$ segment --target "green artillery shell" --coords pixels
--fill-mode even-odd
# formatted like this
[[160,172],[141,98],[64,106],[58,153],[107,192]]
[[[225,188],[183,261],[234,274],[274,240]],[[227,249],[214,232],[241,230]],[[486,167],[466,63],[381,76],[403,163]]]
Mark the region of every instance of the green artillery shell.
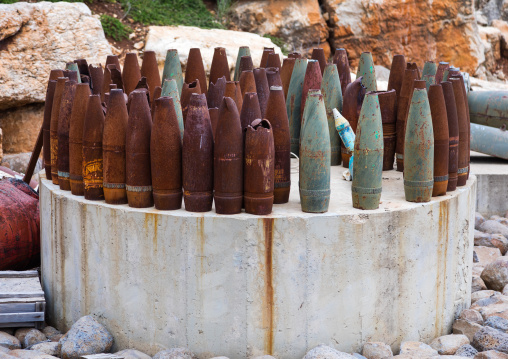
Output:
[[441,83],[445,100],[447,114],[449,134],[449,165],[448,172],[449,176],[447,188],[447,191],[454,191],[456,190],[458,174],[457,175],[458,167],[458,157],[459,135],[459,129],[457,112],[452,82],[446,81]]
[[396,91],[397,101],[397,105],[399,102],[399,98],[401,91],[402,84],[406,67],[406,63],[404,55],[394,55],[391,66],[387,89],[389,91],[393,89]]
[[72,194],[80,196],[84,196],[83,169],[83,132],[86,112],[88,107],[89,97],[91,93],[88,84],[82,84],[77,85],[70,118],[69,141],[69,173],[70,185]]
[[176,82],[179,96],[181,96],[181,92],[183,85],[184,80],[183,79],[182,69],[177,49],[171,49],[167,51],[163,72],[162,77],[162,82],[164,85],[164,81],[174,79]]
[[508,131],[496,128],[471,123],[471,148],[472,150],[508,160]]
[[280,58],[278,54],[274,53],[269,53],[268,56],[266,66],[266,68],[271,68],[269,67],[277,68],[280,72],[281,65]]
[[467,121],[467,115],[466,100],[464,97],[464,92],[461,87],[464,84],[457,78],[451,78],[449,79],[453,86],[455,101],[457,110],[457,114],[459,130],[459,141],[458,164],[458,173],[457,186],[464,186],[467,180],[468,164],[469,157],[468,150],[468,141],[469,125]]
[[289,88],[290,82],[292,75],[293,69],[295,65],[296,59],[292,58],[287,58],[283,60],[283,63],[280,71],[280,75],[285,98],[287,99],[287,95]]
[[417,70],[406,69],[405,71],[397,106],[397,114],[396,131],[397,135],[396,152],[397,171],[403,172],[404,168],[404,147],[406,123],[411,94],[413,86],[413,82],[417,79]]
[[70,80],[73,80],[77,82],[77,83],[81,83],[81,79],[80,72],[78,66],[78,64],[74,62],[70,62],[66,64],[65,70],[70,71],[75,71],[76,73],[76,78],[71,78],[69,77]]
[[428,92],[428,96],[432,118],[434,141],[434,183],[432,196],[438,196],[445,195],[448,184],[449,154],[449,136],[448,121],[445,100],[443,90],[441,85],[431,85]]
[[437,67],[434,61],[426,61],[423,68],[422,73],[422,78],[427,75],[434,76],[436,75]]
[[274,53],[274,48],[272,48],[264,47],[260,63],[259,68],[264,68],[268,67],[266,66],[268,58],[268,56],[270,53]]
[[375,69],[373,60],[371,52],[363,52],[360,57],[358,68],[357,77],[363,76],[363,84],[367,89],[367,91],[377,91],[377,86]]
[[351,76],[349,64],[346,50],[342,48],[338,48],[335,52],[333,59],[333,63],[337,66],[341,84],[341,88],[342,94],[345,94],[345,90],[348,84],[351,83]]
[[443,77],[444,77],[444,73],[449,67],[449,63],[447,62],[439,62],[439,63],[436,70],[435,79],[436,83],[440,83],[443,81],[445,81]]
[[342,162],[340,150],[340,137],[338,133],[335,129],[335,122],[333,114],[333,109],[336,108],[340,111],[342,111],[343,103],[339,76],[337,68],[334,64],[327,64],[325,69],[321,86],[321,92],[323,96],[328,124],[330,140],[331,162],[331,166],[338,165]]
[[211,65],[209,79],[209,83],[215,83],[220,78],[224,76],[226,79],[226,81],[231,81],[230,76],[230,72],[226,52],[225,48],[219,47],[215,47],[214,53]]
[[427,92],[429,91],[430,87],[430,86],[435,84],[435,76],[431,75],[424,75],[423,77],[422,75],[422,80],[426,82],[426,88]]
[[67,81],[65,84],[64,91],[62,97],[58,122],[58,153],[57,157],[58,179],[60,189],[70,191],[69,170],[69,140],[70,118],[77,84],[73,81]]
[[175,210],[181,208],[182,198],[182,146],[179,125],[176,113],[174,109],[173,98],[167,97],[161,97],[155,101],[155,112],[151,135],[150,150],[151,170],[154,201],[155,208],[161,210]]
[[434,140],[432,120],[426,89],[421,87],[414,89],[410,105],[405,135],[404,156],[404,187],[406,200],[410,202],[426,202],[430,201],[433,189],[434,175],[433,169],[434,165]]
[[150,98],[153,102],[155,88],[158,86],[161,86],[161,80],[155,52],[153,51],[145,51],[143,54],[143,59],[141,69],[141,76],[146,77],[149,90],[150,94]]
[[201,53],[199,48],[190,48],[186,69],[185,78],[185,83],[190,83],[196,80],[199,80],[201,91],[203,93],[207,96],[207,80],[202,58]]
[[251,56],[250,49],[248,46],[241,46],[239,49],[236,62],[233,80],[235,81],[239,81],[241,73],[240,69],[240,65],[241,59],[244,56]]
[[183,139],[184,129],[183,115],[180,100],[177,84],[175,79],[167,80],[164,81],[162,90],[161,97],[173,97],[173,103],[177,117],[182,139]]
[[257,68],[253,70],[256,83],[256,88],[262,116],[264,117],[265,113],[266,113],[266,109],[269,93],[270,92],[265,68]]
[[210,82],[208,89],[207,104],[209,108],[219,108],[220,105],[225,92],[226,86],[226,80],[225,76],[220,78],[215,82]]
[[471,122],[478,124],[497,128],[508,127],[508,96],[506,91],[471,91],[468,95],[468,106],[469,104]]
[[307,64],[307,59],[296,59],[291,78],[286,99],[286,110],[288,115],[290,131],[291,151],[297,155],[299,154],[299,143],[301,123],[301,110],[303,85]]
[[377,93],[366,93],[364,101],[361,110],[356,131],[356,135],[354,148],[352,194],[353,207],[366,210],[377,209],[379,206],[382,188],[383,146],[382,119],[378,97]]
[[311,59],[319,61],[318,62],[321,70],[321,74],[323,75],[327,63],[323,48],[317,47],[319,48],[313,48],[312,52]]
[[304,81],[303,86],[301,105],[301,115],[303,115],[303,111],[305,107],[305,103],[309,89],[320,89],[322,81],[322,76],[318,60],[308,60]]
[[200,94],[202,93],[199,80],[196,80],[190,83],[184,83],[183,86],[181,94],[181,105],[183,117],[184,127],[185,129],[185,123],[189,104],[191,95],[192,93]]
[[[330,141],[329,128],[323,96],[317,93],[309,93],[306,104],[305,112],[307,116],[301,130],[301,139],[299,169],[299,188],[302,211],[314,213],[322,213],[328,210],[330,198]],[[332,68],[336,69],[335,65],[331,64]]]
[[136,87],[141,78],[141,73],[138,60],[138,57],[136,53],[127,53],[125,57],[124,66],[122,74],[122,79],[124,86],[125,94],[129,95]]
[[58,123],[62,97],[65,88],[65,84],[69,79],[66,77],[59,77],[57,81],[53,101],[52,109],[51,113],[50,130],[51,161],[51,177],[53,184],[58,185],[58,167],[57,163],[58,151]]

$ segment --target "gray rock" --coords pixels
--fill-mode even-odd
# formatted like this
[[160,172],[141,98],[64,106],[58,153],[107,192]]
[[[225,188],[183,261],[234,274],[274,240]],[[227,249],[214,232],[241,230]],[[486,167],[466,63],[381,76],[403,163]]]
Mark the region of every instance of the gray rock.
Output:
[[492,220],[494,220],[506,226],[508,226],[508,218],[499,216],[498,215],[494,215],[489,218]]
[[485,233],[475,230],[474,239],[474,246],[481,246],[494,248],[498,248],[503,256],[508,252],[508,239],[501,234],[493,234]]
[[473,358],[478,352],[475,348],[468,344],[466,344],[457,349],[455,355],[460,356]]
[[471,291],[474,292],[475,292],[488,289],[483,279],[479,276],[473,275],[472,278]]
[[494,234],[498,233],[504,235],[508,240],[508,226],[506,226],[499,222],[495,220],[488,220],[486,221],[480,225],[480,230],[483,232]]
[[60,331],[55,328],[51,326],[46,326],[42,331],[46,336],[49,340],[58,342],[61,338],[63,335]]
[[496,350],[501,352],[508,353],[508,335],[496,329],[486,326],[481,329],[475,334],[472,342],[472,346],[480,352],[485,351],[492,350]]
[[[25,153],[4,154],[2,161],[2,166],[7,167],[16,172],[21,173],[25,173],[32,153],[30,151]],[[36,164],[35,168],[34,173],[38,173],[42,168],[42,160],[43,159],[39,158]]]
[[508,320],[504,318],[497,316],[491,316],[485,319],[484,325],[487,326],[491,327],[498,330],[502,331],[506,333],[508,332]]
[[473,263],[478,263],[479,261],[479,259],[477,254],[474,250],[473,253]]
[[172,348],[172,349],[160,351],[152,358],[154,359],[197,359],[197,358],[189,349],[185,348]]
[[503,289],[502,294],[504,295],[508,295],[508,283]]
[[[218,357],[214,357],[210,359],[230,359],[227,357],[222,356]],[[255,357],[258,358],[262,358],[260,357]],[[253,359],[255,359],[254,357]]]
[[454,355],[458,348],[464,345],[469,344],[469,340],[466,335],[460,334],[451,334],[449,335],[445,335],[437,338],[432,341],[430,345],[433,349],[437,350],[440,355]]
[[12,356],[7,353],[4,353],[0,351],[0,359],[17,359],[16,357]]
[[0,354],[4,354],[9,352],[10,350],[9,348],[2,346],[0,346]]
[[113,338],[106,328],[92,317],[90,316],[86,316],[79,319],[71,328],[60,340],[59,342],[61,346],[61,355],[62,359],[78,359],[83,355],[103,353],[109,352],[113,344]]
[[393,354],[390,346],[382,342],[368,342],[364,344],[362,352],[363,356],[369,359],[377,359],[392,358]]
[[[273,356],[269,355],[264,355],[262,356],[258,356],[251,359],[276,359]],[[219,358],[223,358],[225,357],[221,357]]]
[[477,359],[508,359],[508,354],[502,353],[498,351],[492,350],[489,351],[481,352],[477,354],[474,358]]
[[361,359],[368,359],[364,357],[364,356],[357,353],[352,353],[352,355],[354,358]]
[[481,278],[484,282],[488,288],[497,291],[502,291],[505,285],[508,284],[508,257],[501,257],[490,263],[486,265],[481,275]]
[[32,350],[50,355],[58,357],[60,357],[60,346],[58,342],[41,342],[30,347],[30,350]]
[[21,347],[20,341],[14,336],[11,335],[0,331],[0,346],[6,347],[7,348],[11,350],[18,349],[22,348]]
[[475,215],[475,229],[478,230],[483,222],[485,222],[485,218],[480,213],[476,212]]
[[33,345],[40,343],[47,340],[46,336],[40,331],[36,329],[32,329],[27,333],[26,334],[23,339],[22,344],[24,348],[29,348]]
[[307,352],[303,359],[354,359],[354,356],[346,353],[341,352],[331,347],[327,346],[323,344],[321,344]]
[[53,356],[40,352],[39,352],[32,350],[27,350],[17,349],[19,350],[14,350],[8,353],[11,355],[20,359],[58,359],[54,356]]
[[481,314],[476,310],[472,309],[465,309],[460,313],[459,318],[470,322],[475,323],[482,325],[483,323],[483,318]]
[[124,357],[124,359],[150,359],[152,358],[148,355],[140,351],[133,349],[124,349],[126,350],[122,350],[115,353],[116,355]]
[[33,328],[21,328],[16,330],[14,336],[19,340],[22,345],[24,340],[24,339],[27,333],[29,333]]
[[469,339],[467,340],[472,341],[474,336],[476,332],[482,329],[482,325],[475,323],[462,319],[459,319],[454,322],[452,329],[453,327],[453,334],[460,334],[464,335]]

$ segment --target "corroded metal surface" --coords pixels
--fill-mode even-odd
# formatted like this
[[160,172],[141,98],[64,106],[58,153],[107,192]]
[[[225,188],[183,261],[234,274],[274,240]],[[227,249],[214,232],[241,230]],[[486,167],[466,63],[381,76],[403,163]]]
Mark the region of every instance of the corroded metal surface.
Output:
[[377,93],[380,106],[383,134],[383,142],[384,146],[383,155],[383,171],[392,170],[395,161],[396,133],[396,116],[397,112],[396,99],[396,90],[390,90],[388,91],[378,91]]
[[471,123],[498,128],[504,127],[508,128],[508,91],[471,91],[468,95],[468,101]]
[[200,81],[197,79],[190,83],[184,83],[182,88],[180,105],[181,104],[183,119],[184,127],[185,129],[185,123],[187,115],[190,99],[191,95],[194,93],[199,94],[203,93],[200,86]]
[[83,130],[83,157],[82,168],[84,188],[84,195],[87,200],[100,200],[104,198],[103,189],[103,150],[102,146],[104,122],[104,115],[99,95],[90,95],[85,115]]
[[287,96],[291,79],[293,71],[296,61],[296,59],[292,58],[284,58],[283,63],[280,71],[280,75],[283,89],[285,98],[287,99]]
[[311,59],[316,60],[318,61],[322,76],[324,74],[325,68],[327,64],[326,58],[325,56],[324,49],[320,47],[316,48],[313,48],[312,52]]
[[249,56],[242,56],[240,60],[239,67],[239,74],[240,74],[244,71],[252,71],[254,68],[252,60],[252,58],[249,54]]
[[146,78],[150,94],[150,98],[153,102],[155,88],[158,86],[161,86],[161,78],[159,72],[155,51],[144,51],[141,69],[140,71],[142,76]]
[[[249,56],[249,58],[251,54],[250,52],[250,48],[247,46],[240,46],[238,52],[233,79],[234,81],[238,81],[240,80],[240,76],[243,70],[245,69],[241,69],[240,63],[243,56]],[[252,67],[249,69],[252,70]],[[252,64],[252,59],[251,62]]]
[[266,65],[265,67],[268,68],[272,67],[273,68],[277,68],[280,72],[281,65],[280,56],[276,53],[273,52],[268,54]]
[[180,96],[179,96],[177,84],[175,79],[165,80],[163,86],[161,94],[162,97],[173,97],[173,106],[174,106],[181,134],[181,138],[183,139],[184,129],[184,125],[182,109],[180,101]]
[[200,80],[199,81],[201,92],[207,96],[208,91],[207,84],[207,80],[202,58],[201,53],[199,48],[190,48],[186,67],[185,80],[186,83],[191,83],[196,80]]
[[403,172],[404,168],[404,145],[406,128],[406,124],[413,86],[413,82],[419,78],[416,70],[406,69],[404,75],[400,93],[398,100],[396,130],[397,135],[396,152],[397,171]]
[[209,111],[210,121],[211,122],[213,137],[215,141],[215,139],[216,131],[219,118],[219,108],[209,108],[208,111]]
[[363,52],[360,57],[357,74],[357,77],[363,76],[363,80],[362,84],[366,87],[367,91],[377,91],[377,86],[375,69],[373,60],[371,52]]
[[244,95],[242,109],[240,115],[240,119],[242,130],[244,133],[244,142],[245,140],[245,129],[255,120],[261,118],[261,113],[259,105],[258,96],[256,92],[249,92]]
[[[74,62],[68,62],[65,67],[64,73],[64,76],[68,77],[69,79],[78,83],[81,83],[81,79],[80,72],[78,66],[78,64]],[[65,71],[68,71],[66,75]]]
[[445,100],[447,115],[449,135],[449,158],[448,162],[449,164],[448,173],[449,177],[448,180],[447,191],[455,191],[457,185],[458,157],[459,133],[458,120],[453,87],[452,83],[447,81],[441,83]]
[[307,63],[307,59],[296,59],[291,78],[286,99],[286,109],[288,116],[290,131],[290,135],[291,151],[297,155],[299,154],[299,143],[301,124],[301,112],[303,84],[306,71]]
[[121,68],[119,60],[117,55],[108,55],[106,58],[105,67],[106,67],[109,65],[115,65],[116,68],[120,71],[121,71]]
[[256,85],[253,71],[251,70],[242,71],[242,72],[239,79],[242,97],[244,97],[245,93],[252,92],[256,92]]
[[136,53],[127,53],[125,57],[123,70],[122,73],[122,78],[124,86],[125,93],[128,95],[135,89],[138,83],[141,78],[141,71],[139,66],[138,57]]
[[397,100],[397,104],[399,103],[399,99],[404,75],[406,66],[405,57],[399,54],[394,56],[392,62],[389,77],[387,91],[394,89],[396,92]]
[[431,75],[424,75],[423,77],[422,75],[422,80],[426,82],[426,88],[427,92],[429,92],[430,86],[436,84],[435,80],[435,76]]
[[351,81],[351,76],[349,64],[346,50],[342,48],[337,48],[333,58],[333,62],[337,67],[340,79],[341,87],[342,94],[344,94],[347,86]]
[[305,107],[305,103],[309,90],[314,89],[320,89],[322,81],[322,76],[318,60],[308,60],[307,65],[305,76],[303,84],[301,104],[301,114],[302,116]]
[[408,62],[406,67],[407,69],[416,70],[417,72],[417,79],[420,80],[421,78],[421,74],[417,64],[414,62]]
[[431,76],[435,76],[437,71],[437,67],[435,62],[431,61],[426,61],[423,68],[422,73],[422,78],[427,75]]
[[226,81],[231,81],[228,63],[226,52],[226,49],[221,47],[215,47],[214,53],[210,69],[209,79],[209,83],[216,83],[218,79],[224,76],[226,79]]
[[225,76],[220,78],[215,82],[209,82],[207,101],[208,108],[219,108],[226,89],[226,80]]
[[262,116],[264,117],[266,110],[267,103],[269,94],[269,87],[267,79],[266,72],[265,68],[257,68],[253,70],[256,84],[256,88]]
[[91,65],[88,66],[89,69],[91,86],[92,94],[96,94],[100,95],[103,87],[104,77],[104,68],[103,70],[101,63],[97,66]]
[[282,87],[282,83],[280,75],[280,71],[278,68],[274,67],[267,67],[266,70],[266,75],[268,83],[269,89],[273,86],[278,86]]
[[441,85],[437,84],[438,85],[431,85],[428,92],[428,96],[432,119],[432,123],[434,138],[434,182],[432,196],[436,196],[445,195],[448,186],[449,156],[449,134],[447,112],[443,90]]
[[447,62],[439,62],[439,63],[436,70],[435,76],[435,80],[438,84],[445,80],[444,79],[444,73],[449,67],[449,63]]
[[[239,101],[243,101],[242,97],[241,96],[241,89],[237,85],[238,81],[226,81],[226,86],[225,90],[224,97],[228,97],[232,98],[235,102],[237,109],[241,109],[241,105],[243,104]],[[222,105],[222,99],[219,108],[219,110]]]
[[51,180],[51,139],[50,135],[51,115],[52,108],[56,85],[56,80],[49,80],[46,93],[44,113],[43,122],[43,157],[45,168],[46,178]]
[[453,86],[456,107],[457,109],[457,114],[459,131],[458,162],[458,171],[457,186],[464,186],[466,182],[469,162],[468,143],[468,139],[469,125],[467,119],[467,115],[466,100],[464,96],[464,93],[461,88],[463,85],[460,79],[454,78],[449,79]]
[[274,48],[264,47],[262,55],[260,62],[259,68],[264,68],[268,67],[266,65],[268,60],[268,56],[270,53],[274,53]]
[[181,64],[179,58],[178,51],[175,49],[170,49],[167,51],[162,77],[162,83],[164,84],[165,80],[169,80],[174,79],[176,82],[179,96],[181,96],[182,89],[184,80],[183,77]]
[[58,185],[58,169],[57,165],[58,147],[58,123],[62,97],[65,88],[65,84],[69,79],[65,77],[59,77],[57,81],[53,101],[51,114],[50,127],[50,141],[51,151],[50,155],[51,161],[51,179],[53,183]]
[[58,123],[58,153],[57,157],[58,179],[59,185],[61,189],[70,191],[69,172],[69,137],[70,119],[77,83],[73,81],[67,81],[65,84],[64,91],[62,97],[60,108]]
[[334,64],[328,64],[325,69],[321,86],[321,91],[326,111],[328,125],[330,144],[330,165],[339,165],[342,161],[340,149],[340,137],[335,128],[335,122],[333,114],[333,109],[336,108],[342,112],[343,102],[339,76],[337,68]]
[[480,125],[473,123],[471,125],[471,150],[483,153],[508,160],[508,131],[487,126]]

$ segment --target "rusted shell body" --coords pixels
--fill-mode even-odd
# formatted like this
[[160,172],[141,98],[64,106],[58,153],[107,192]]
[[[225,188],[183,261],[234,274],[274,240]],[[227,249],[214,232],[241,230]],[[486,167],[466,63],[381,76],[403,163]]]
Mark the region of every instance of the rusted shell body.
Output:
[[224,97],[220,112],[216,133],[214,147],[214,191],[215,209],[218,214],[235,214],[241,212],[243,197],[243,136],[239,113],[235,103],[233,99],[229,97]]
[[431,85],[435,85],[435,76],[431,75],[424,75],[423,77],[422,75],[422,80],[426,82],[426,87],[427,93],[429,90]]
[[274,53],[274,48],[272,48],[264,47],[260,63],[259,68],[266,68],[267,66],[268,56],[270,53]]
[[69,80],[73,81],[78,82],[78,72],[73,70],[63,70],[63,76],[68,78]]
[[104,77],[104,70],[100,64],[98,66],[90,65],[89,68],[91,83],[92,94],[96,95],[96,94],[100,95],[103,87]]
[[448,77],[453,78],[458,78],[462,85],[461,89],[463,94],[466,110],[467,126],[467,152],[466,150],[467,158],[467,163],[466,182],[469,177],[470,169],[470,152],[471,144],[470,146],[471,139],[470,112],[468,98],[468,94],[466,90],[466,86],[464,80],[464,78],[460,72],[457,73]]
[[338,133],[335,129],[335,122],[333,114],[333,109],[336,108],[341,112],[343,107],[343,101],[339,77],[337,67],[333,64],[328,64],[325,69],[321,87],[321,91],[325,107],[328,126],[328,130],[330,142],[330,163],[332,166],[339,165],[342,161],[340,147],[340,137]]
[[324,74],[325,68],[327,63],[324,51],[324,49],[319,47],[317,48],[313,48],[312,52],[311,59],[316,60],[318,61],[322,76]]
[[90,76],[88,64],[86,60],[87,59],[77,59],[73,62],[77,64],[78,70],[81,76]]
[[448,175],[449,163],[449,132],[446,105],[443,90],[441,85],[431,85],[428,92],[428,97],[431,111],[434,140],[434,182],[432,196],[438,196],[445,195],[447,190],[449,174]]
[[254,75],[256,84],[256,88],[261,112],[263,118],[266,112],[266,108],[269,94],[269,87],[266,74],[266,70],[263,68],[258,68],[253,70]]
[[422,73],[422,80],[425,75],[434,76],[436,75],[437,67],[434,61],[426,61],[423,68]]
[[291,151],[297,155],[299,154],[299,144],[301,125],[302,120],[301,119],[302,113],[301,109],[302,103],[302,98],[303,86],[307,64],[307,59],[296,59],[292,74],[286,99],[286,111],[288,116],[290,131],[290,135]]
[[154,91],[154,96],[152,99],[151,107],[151,111],[152,121],[153,121],[155,109],[155,100],[156,100],[160,97],[161,97],[162,92],[162,88],[161,86],[157,86]]
[[58,152],[58,123],[62,97],[65,87],[65,83],[69,80],[65,77],[60,77],[57,81],[54,95],[51,114],[50,129],[51,163],[51,178],[53,184],[59,184],[58,179],[58,166],[57,162]]
[[254,120],[261,118],[261,113],[259,105],[258,96],[256,92],[249,92],[244,95],[243,102],[242,110],[240,114],[240,119],[242,130],[244,134],[244,141],[245,139],[245,129],[250,125],[251,125]]
[[287,100],[287,95],[290,83],[293,70],[293,69],[295,65],[296,59],[292,58],[284,58],[282,66],[280,70],[280,76],[284,93],[284,96]]
[[254,68],[252,59],[250,55],[248,56],[242,56],[239,63],[239,77],[243,71],[252,71]]
[[161,78],[159,72],[155,51],[144,51],[143,55],[143,59],[141,69],[141,76],[146,78],[150,94],[150,98],[153,99],[154,97],[154,92],[156,87],[161,85]]
[[182,116],[183,114],[184,129],[185,127],[185,123],[188,110],[188,108],[191,96],[193,93],[200,94],[202,93],[199,80],[196,80],[190,83],[184,83],[183,85],[181,98]]
[[410,101],[410,97],[412,94],[413,83],[417,78],[418,75],[416,70],[406,69],[404,75],[400,94],[398,99],[397,110],[397,116],[396,131],[397,135],[396,152],[397,171],[403,172],[404,168],[404,147],[406,123]]
[[274,67],[267,67],[266,70],[266,74],[269,87],[270,88],[273,86],[278,86],[282,87],[282,82],[280,76],[279,69]]
[[199,48],[191,48],[189,52],[186,69],[185,78],[185,83],[191,83],[196,80],[200,80],[199,81],[201,92],[207,96],[207,80],[202,58],[201,53]]
[[181,138],[183,139],[184,127],[183,115],[177,83],[175,79],[165,80],[163,86],[161,94],[162,97],[173,97],[173,106],[174,106],[181,134]]
[[210,119],[214,141],[215,141],[215,139],[216,131],[219,119],[219,108],[208,108]]
[[274,201],[275,204],[287,203],[289,199],[291,181],[290,164],[290,141],[289,124],[285,107],[285,101],[282,86],[271,86],[270,91],[265,118],[269,121],[272,127],[275,150],[275,178]]
[[[122,89],[125,93],[125,89],[123,81],[122,74],[118,68],[114,67],[112,66],[114,65],[108,65],[108,67],[110,74],[111,80],[110,84],[116,84],[117,88],[118,89]],[[109,85],[108,83],[106,90],[106,93],[109,89]]]
[[126,190],[129,207],[144,208],[153,206],[153,199],[151,173],[150,146],[152,127],[152,123],[149,106],[146,95],[142,92],[132,92],[131,103],[131,108],[129,112],[126,134]]
[[174,107],[173,98],[167,97],[161,97],[155,101],[155,112],[153,125],[151,134],[150,151],[151,168],[154,204],[156,209],[163,210],[175,210],[181,208],[183,192],[182,189],[182,146],[178,121]]
[[128,118],[128,114],[123,91],[120,89],[112,89],[109,96],[108,109],[105,119],[103,138],[103,179],[104,195],[106,203],[111,204],[124,204],[128,203],[126,189],[126,138]]
[[396,117],[397,111],[396,92],[394,89],[389,91],[379,91],[377,92],[380,108],[382,122],[383,136],[383,171],[392,170],[395,159],[396,135]]
[[416,84],[413,93],[410,105],[405,136],[404,155],[404,188],[406,200],[410,202],[426,202],[430,201],[432,195],[434,178],[433,167],[434,169],[434,139],[431,112],[424,81],[415,81]]
[[466,106],[464,102],[468,101],[464,98],[464,93],[461,87],[463,85],[460,79],[454,78],[449,79],[453,86],[458,122],[459,132],[458,171],[457,186],[464,186],[467,180],[468,164],[469,157],[468,150],[468,138],[469,126],[467,120]]
[[90,200],[100,200],[104,198],[103,187],[103,150],[102,146],[104,125],[104,115],[99,95],[90,95],[85,115],[83,131],[83,157],[82,168],[84,188],[84,198]]
[[[349,122],[354,133],[356,133],[357,126],[362,106],[366,92],[366,88],[362,85],[362,77],[358,77],[355,81],[351,83],[346,87],[346,91],[343,97],[343,109],[342,114]],[[349,161],[351,156],[346,149],[343,143],[341,143],[341,152],[343,164],[344,168],[349,168]]]
[[360,57],[358,68],[357,76],[363,76],[363,84],[367,89],[367,91],[377,91],[377,86],[375,69],[373,60],[371,52],[363,52]]
[[275,153],[273,134],[270,123],[266,120],[262,120],[258,119],[248,126],[246,130],[245,148],[244,181],[244,201],[246,213],[258,215],[266,215],[272,212],[274,197],[274,175]]
[[407,69],[416,70],[417,72],[417,79],[420,80],[421,78],[421,74],[417,64],[414,62],[408,62],[406,67]]
[[117,55],[107,55],[105,64],[105,68],[109,65],[115,65],[116,68],[120,71],[121,71],[121,68],[119,60]]
[[447,62],[439,62],[439,63],[436,70],[435,76],[435,80],[437,84],[442,83],[440,82],[445,81],[444,78],[444,72],[448,70],[449,68],[449,63]]
[[249,71],[243,71],[240,76],[239,79],[242,97],[245,96],[245,93],[252,92],[256,92],[256,85],[254,75],[252,70],[247,70]]
[[215,47],[214,53],[211,65],[209,78],[209,82],[215,84],[219,78],[224,76],[227,81],[231,81],[229,67],[225,48],[219,47]]
[[340,80],[342,94],[345,94],[345,90],[348,84],[351,83],[351,76],[349,64],[346,50],[343,48],[338,48],[335,52],[333,59],[333,63],[337,66],[338,71]]
[[51,181],[51,139],[50,135],[51,115],[52,108],[56,85],[56,80],[49,80],[46,93],[44,113],[43,122],[43,157],[45,168],[46,178]]
[[288,54],[288,58],[301,59],[302,57],[301,53],[297,52],[293,52]]
[[266,68],[275,68],[279,70],[280,72],[281,64],[280,57],[278,54],[274,53],[269,53],[268,56],[266,66]]
[[226,89],[226,79],[224,76],[220,78],[215,82],[210,82],[208,89],[207,104],[209,108],[219,108]]
[[239,81],[235,81],[236,90],[235,93],[235,99],[234,99],[237,106],[237,108],[239,111],[240,112],[243,105],[243,97]]
[[[240,46],[238,52],[235,67],[234,75],[233,80],[235,81],[239,81],[240,79],[241,74],[243,70],[240,69],[240,65],[242,57],[245,56],[249,56],[249,58],[251,54],[250,52],[250,48],[247,46]],[[252,70],[252,67],[249,69]],[[251,59],[251,63],[252,65],[252,61]]]
[[214,178],[213,169],[214,144],[211,123],[206,103],[206,98],[204,95],[192,94],[191,97],[183,140],[182,155],[183,181],[185,210],[192,212],[203,212],[210,211],[212,207],[213,197],[213,182]]
[[446,107],[449,135],[449,150],[448,171],[449,179],[448,177],[447,191],[454,191],[456,190],[458,174],[457,175],[458,167],[458,157],[459,135],[459,129],[456,105],[452,82],[447,81],[445,82],[441,82]]
[[176,82],[179,96],[181,96],[182,89],[184,80],[183,78],[182,69],[177,49],[168,49],[166,56],[165,61],[162,78],[162,84],[166,80],[170,80],[174,79]]
[[399,98],[406,67],[406,63],[404,55],[394,55],[392,62],[389,77],[387,90],[389,91],[393,89],[396,91],[397,103],[399,103]]
[[[301,132],[299,170],[299,189],[302,211],[314,213],[322,213],[328,210],[330,198],[330,165],[331,161],[330,150],[330,137],[328,128],[329,126],[323,97],[320,93],[314,94],[309,93],[305,111],[305,118]],[[335,65],[330,64],[325,71],[325,75],[330,65],[337,73]],[[338,82],[336,86],[340,89]]]
[[359,118],[356,133],[354,148],[353,168],[352,197],[353,207],[365,210],[371,210],[379,207],[382,188],[383,144],[382,124],[380,106],[377,93],[370,92],[366,94]]
[[69,139],[69,176],[71,191],[73,195],[84,196],[83,169],[83,138],[85,118],[86,112],[88,107],[89,97],[91,93],[89,86],[86,84],[77,84],[72,109],[70,120]]
[[71,81],[67,81],[65,84],[64,91],[62,97],[60,108],[58,123],[58,153],[57,157],[58,179],[60,189],[69,191],[71,190],[69,178],[69,138],[70,120],[77,82]]
[[322,81],[322,76],[318,60],[312,60],[308,60],[308,61],[304,81],[303,85],[301,105],[301,116],[303,115],[303,111],[305,107],[305,103],[309,89],[320,89]]
[[138,57],[136,53],[127,53],[125,57],[123,70],[122,75],[122,79],[125,93],[128,95],[135,89],[138,83],[141,78],[141,73],[138,60]]
[[506,98],[507,94],[506,91],[472,91],[467,94],[468,102],[468,106],[470,109],[470,114],[471,122],[476,124],[498,128],[504,127],[508,127],[508,102]]
[[237,107],[241,112],[241,108],[242,104],[241,101],[244,101],[243,100],[241,96],[241,90],[235,81],[227,81],[226,83],[226,87],[224,95],[224,97],[229,97],[233,99],[234,100]]

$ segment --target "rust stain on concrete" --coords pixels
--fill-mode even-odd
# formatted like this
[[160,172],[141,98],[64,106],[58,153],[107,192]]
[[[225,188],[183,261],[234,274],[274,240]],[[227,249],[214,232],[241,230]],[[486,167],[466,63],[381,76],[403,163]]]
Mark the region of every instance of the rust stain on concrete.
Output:
[[263,225],[265,252],[265,304],[263,312],[263,326],[265,329],[265,353],[269,355],[273,355],[274,327],[274,301],[273,278],[273,260],[272,256],[273,246],[273,236],[274,218],[262,218]]

